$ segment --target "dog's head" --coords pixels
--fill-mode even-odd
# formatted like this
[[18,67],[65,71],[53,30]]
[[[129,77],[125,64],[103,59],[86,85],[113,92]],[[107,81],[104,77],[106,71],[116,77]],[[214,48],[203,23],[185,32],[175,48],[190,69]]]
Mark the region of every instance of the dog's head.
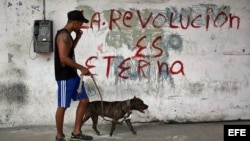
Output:
[[141,112],[142,113],[144,113],[144,109],[145,111],[148,107],[148,105],[144,104],[144,102],[139,98],[134,97],[134,98],[130,100],[131,110],[137,110]]

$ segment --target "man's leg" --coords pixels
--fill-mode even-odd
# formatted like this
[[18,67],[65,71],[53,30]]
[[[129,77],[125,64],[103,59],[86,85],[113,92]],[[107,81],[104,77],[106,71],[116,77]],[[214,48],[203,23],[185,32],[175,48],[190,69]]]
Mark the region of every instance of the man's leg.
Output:
[[61,107],[58,107],[56,113],[55,117],[56,119],[57,134],[57,138],[63,137],[63,133],[64,135],[63,130],[64,116],[66,109]]
[[82,85],[82,90],[81,94],[78,94],[77,90],[79,86],[80,80],[80,78],[77,79],[79,80],[76,80],[78,84],[76,84],[75,91],[76,92],[72,95],[72,99],[75,100],[79,100],[78,106],[76,110],[76,114],[75,123],[74,129],[72,133],[71,138],[75,139],[86,140],[92,140],[93,138],[93,137],[86,135],[85,135],[81,133],[81,129],[83,118],[85,114],[86,109],[89,101],[87,94],[85,90],[84,83]]
[[78,106],[76,110],[76,116],[74,129],[73,133],[76,135],[80,133],[81,131],[81,126],[84,114],[85,114],[86,108],[88,104],[89,100],[90,99],[87,98],[79,100],[79,102]]
[[58,105],[57,110],[55,116],[57,132],[57,138],[60,138],[64,136],[63,128],[64,120],[65,110],[66,112],[67,107],[69,107],[70,103],[71,97],[67,97],[68,95],[67,96],[67,91],[65,91],[67,86],[67,81],[65,80],[59,80],[58,82],[57,80],[58,90],[58,95],[57,99],[58,101]]

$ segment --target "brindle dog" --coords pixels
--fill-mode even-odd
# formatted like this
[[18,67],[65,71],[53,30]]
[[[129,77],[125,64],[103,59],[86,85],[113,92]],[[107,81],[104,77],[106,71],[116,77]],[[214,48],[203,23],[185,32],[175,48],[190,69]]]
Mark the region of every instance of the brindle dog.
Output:
[[93,128],[97,134],[98,135],[100,135],[100,133],[97,128],[98,118],[98,116],[107,117],[112,119],[112,124],[110,134],[110,136],[112,136],[115,129],[117,123],[119,123],[119,119],[124,118],[125,121],[129,128],[132,132],[133,134],[137,134],[132,125],[129,118],[127,118],[125,117],[130,115],[132,110],[137,110],[141,112],[142,113],[144,113],[144,110],[148,108],[148,105],[144,104],[144,103],[141,99],[134,97],[134,98],[129,100],[123,101],[117,101],[111,102],[103,101],[103,103],[101,101],[97,101],[89,102],[88,106],[87,107],[85,115],[82,122],[82,126],[90,117],[92,119],[93,123]]

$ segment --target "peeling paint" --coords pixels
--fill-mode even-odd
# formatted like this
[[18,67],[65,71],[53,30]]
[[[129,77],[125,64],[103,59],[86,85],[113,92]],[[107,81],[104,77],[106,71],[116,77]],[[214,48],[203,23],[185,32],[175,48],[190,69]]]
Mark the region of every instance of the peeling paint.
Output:
[[237,94],[237,93],[240,88],[240,84],[239,82],[231,81],[224,81],[220,82],[218,81],[214,81],[214,92],[217,93],[223,93],[221,92],[226,93],[230,93]]
[[27,100],[28,92],[28,88],[24,82],[9,82],[5,83],[0,83],[0,97],[2,97],[1,100],[5,100],[9,102],[7,103],[15,103],[24,104]]
[[183,47],[183,40],[180,36],[180,35],[175,34],[171,34],[169,37],[168,43],[169,47],[175,50],[177,50],[181,51]]
[[9,69],[5,71],[4,75],[8,77],[8,80],[3,82],[0,82],[0,101],[2,100],[6,101],[11,104],[12,103],[17,103],[21,105],[25,103],[27,103],[26,102],[28,98],[28,86],[22,81],[20,80],[24,77],[25,73],[24,70],[14,67],[11,70],[9,67]]
[[38,5],[32,5],[31,8],[36,11],[40,11],[40,6]]
[[[87,80],[89,81],[85,81],[84,84],[85,89],[89,97],[90,96],[99,95],[96,87],[93,81],[91,80]],[[103,90],[101,86],[98,86],[98,90],[99,89],[102,94],[103,92]]]
[[13,4],[10,2],[9,1],[7,7],[11,7]]
[[202,94],[203,90],[205,86],[203,83],[195,82],[197,83],[190,83],[189,86],[190,93],[191,95],[194,94]]
[[19,78],[19,79],[23,77],[25,74],[24,70],[17,68],[13,68],[11,69],[10,69],[5,72],[6,76],[12,77]]
[[17,5],[22,6],[22,4],[23,6],[22,1],[19,1],[17,4]]
[[23,45],[19,44],[13,42],[11,43],[12,42],[6,44],[8,45],[6,45],[10,50],[8,51],[12,52],[13,50],[13,52],[17,51],[21,51],[20,50],[22,46]]
[[8,54],[8,63],[13,63],[12,57],[13,59],[13,54],[9,53]]

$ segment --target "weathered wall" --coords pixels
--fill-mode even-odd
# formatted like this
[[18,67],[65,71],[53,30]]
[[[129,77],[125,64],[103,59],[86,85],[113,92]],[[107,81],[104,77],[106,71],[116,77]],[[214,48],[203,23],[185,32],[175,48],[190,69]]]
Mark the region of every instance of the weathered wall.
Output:
[[[143,99],[150,107],[145,115],[134,111],[133,121],[151,121],[155,120],[184,122],[217,121],[245,119],[250,119],[249,70],[250,66],[250,30],[249,26],[250,16],[250,0],[211,0],[207,2],[196,0],[121,0],[117,1],[111,0],[84,0],[80,1],[64,0],[47,0],[45,13],[48,20],[53,20],[54,33],[65,25],[67,18],[66,13],[73,9],[83,9],[86,16],[91,22],[83,27],[84,34],[78,45],[76,56],[77,61],[91,68],[91,72],[96,73],[96,80],[101,90],[104,100],[124,100],[137,96]],[[54,79],[53,53],[43,54],[34,54],[32,44],[34,20],[43,19],[43,0],[34,1],[28,0],[5,0],[0,2],[0,28],[0,73],[1,77],[0,84],[0,127],[8,127],[26,125],[43,125],[47,124],[54,125],[54,115],[56,108],[56,83]],[[91,78],[85,78],[86,86],[90,99],[98,101],[99,97]],[[73,123],[75,112],[76,102],[67,112],[65,122],[69,124]]]

